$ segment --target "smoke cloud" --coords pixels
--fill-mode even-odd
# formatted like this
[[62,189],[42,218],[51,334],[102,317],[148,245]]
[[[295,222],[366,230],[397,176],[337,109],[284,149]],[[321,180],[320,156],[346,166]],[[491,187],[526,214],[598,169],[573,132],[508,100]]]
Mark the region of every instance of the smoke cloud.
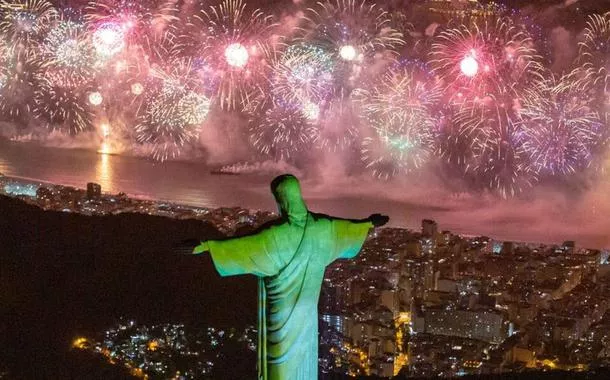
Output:
[[565,27],[556,27],[551,30],[550,37],[553,50],[553,55],[552,70],[555,72],[563,72],[569,70],[577,56],[577,45],[574,36]]

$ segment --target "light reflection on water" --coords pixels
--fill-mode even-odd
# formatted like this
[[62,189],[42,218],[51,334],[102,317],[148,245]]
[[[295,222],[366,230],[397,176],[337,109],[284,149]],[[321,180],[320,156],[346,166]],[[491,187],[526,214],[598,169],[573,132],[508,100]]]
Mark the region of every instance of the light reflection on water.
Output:
[[[114,193],[124,192],[131,196],[149,199],[163,200],[204,207],[228,207],[239,206],[252,209],[277,210],[277,206],[269,189],[269,184],[274,174],[256,175],[210,175],[210,168],[203,164],[190,162],[167,162],[161,163],[140,158],[116,155],[109,155],[81,149],[63,149],[43,147],[33,143],[18,143],[0,139],[0,172],[10,176],[30,178],[35,180],[84,188],[87,182],[96,182],[100,184],[103,192]],[[307,182],[303,189],[310,210],[346,217],[364,218],[374,211],[389,214],[395,223],[405,224],[406,220],[402,207],[393,202],[376,198],[349,197],[325,191],[312,197],[312,187]]]
[[104,188],[110,188],[112,185],[112,167],[110,163],[111,156],[107,154],[99,154],[99,159],[96,165],[96,178],[98,183]]
[[234,206],[238,205],[253,208],[274,209],[275,206],[267,191],[270,176],[219,176],[210,174],[210,169],[203,164],[183,162],[173,162],[159,163],[139,158],[104,154],[84,150],[41,147],[32,143],[17,143],[0,140],[0,172],[10,176],[22,177],[83,188],[91,181],[99,183],[103,191],[113,193],[124,192],[130,195],[150,199],[157,199],[207,207]]

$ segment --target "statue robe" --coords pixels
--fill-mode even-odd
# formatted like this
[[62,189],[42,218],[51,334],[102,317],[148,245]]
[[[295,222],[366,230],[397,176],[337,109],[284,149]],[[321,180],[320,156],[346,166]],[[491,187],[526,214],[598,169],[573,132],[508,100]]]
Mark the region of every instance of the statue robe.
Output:
[[259,277],[258,358],[258,379],[283,380],[307,380],[318,379],[318,300],[326,266],[338,258],[351,259],[358,254],[372,225],[368,220],[354,221],[333,218],[308,212],[302,199],[296,178],[289,177],[274,190],[284,221],[253,234],[221,241],[209,241],[204,243],[212,258],[215,266],[221,276],[252,274]]

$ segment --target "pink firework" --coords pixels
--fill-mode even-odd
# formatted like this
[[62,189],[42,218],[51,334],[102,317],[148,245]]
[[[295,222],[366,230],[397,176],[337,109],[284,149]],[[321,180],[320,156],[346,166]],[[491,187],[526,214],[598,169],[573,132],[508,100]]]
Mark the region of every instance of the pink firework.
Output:
[[524,29],[514,24],[507,17],[492,21],[486,21],[470,26],[462,25],[452,29],[445,30],[435,37],[430,55],[433,72],[440,77],[448,91],[450,102],[459,104],[470,101],[476,101],[489,95],[518,97],[520,92],[541,79],[542,67],[539,57],[533,47],[532,39]]
[[566,175],[589,166],[593,157],[595,146],[599,144],[603,138],[603,124],[594,108],[590,98],[575,86],[566,85],[567,78],[563,78],[559,81],[550,80],[544,85],[529,93],[521,102],[520,114],[524,123],[524,132],[526,136],[524,147],[531,158],[533,167],[543,175]]
[[472,103],[465,104],[455,115],[453,122],[456,126],[454,141],[458,143],[468,142],[468,145],[463,153],[463,159],[462,168],[467,178],[469,178],[479,187],[488,189],[505,198],[512,197],[531,187],[538,180],[537,172],[532,166],[526,150],[526,137],[522,121],[516,113],[514,105],[500,102],[490,99],[484,105]]
[[250,95],[261,82],[265,81],[269,74],[270,68],[268,62],[273,53],[272,31],[276,25],[272,17],[264,14],[260,9],[250,9],[243,0],[226,0],[218,5],[203,8],[192,17],[187,26],[188,31],[185,35],[185,49],[195,56],[200,57],[206,61],[212,70],[211,74],[217,83],[216,100],[222,109],[232,110],[240,108],[247,102]]

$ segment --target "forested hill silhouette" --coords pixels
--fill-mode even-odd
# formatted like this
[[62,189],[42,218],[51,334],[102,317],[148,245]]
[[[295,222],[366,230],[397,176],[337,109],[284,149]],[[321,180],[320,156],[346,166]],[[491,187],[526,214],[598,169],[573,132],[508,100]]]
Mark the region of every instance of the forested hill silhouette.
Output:
[[[256,324],[256,279],[250,276],[238,276],[222,282],[209,258],[174,254],[171,249],[173,243],[196,236],[214,238],[220,237],[220,233],[209,224],[193,220],[181,220],[138,214],[123,214],[99,217],[41,210],[16,199],[0,196],[0,361],[9,366],[11,378],[54,379],[84,378],[77,375],[82,369],[69,362],[76,356],[69,352],[70,343],[77,334],[92,334],[111,325],[120,315],[145,323],[180,322],[221,327],[242,327]],[[243,363],[255,374],[255,357],[250,363]]]

